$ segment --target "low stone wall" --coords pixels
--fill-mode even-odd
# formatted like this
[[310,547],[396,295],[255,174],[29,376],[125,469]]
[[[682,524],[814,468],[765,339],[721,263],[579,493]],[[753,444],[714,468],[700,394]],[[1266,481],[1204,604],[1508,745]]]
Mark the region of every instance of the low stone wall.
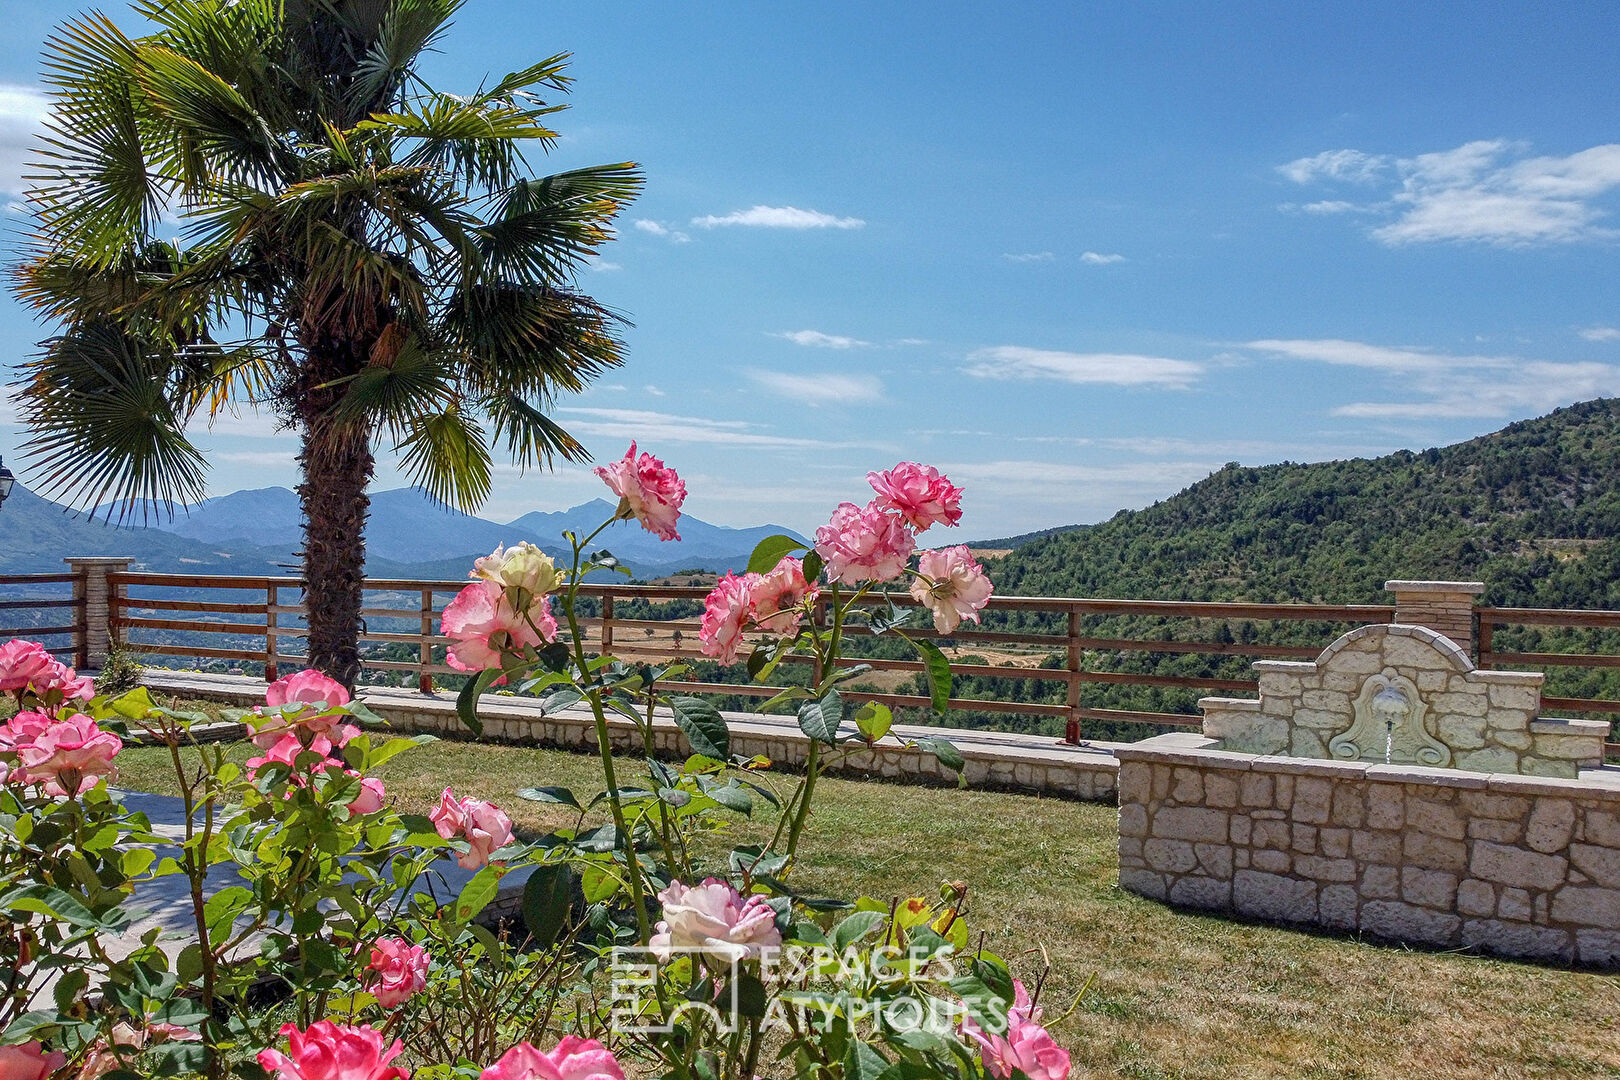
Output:
[[1365,934],[1386,940],[1620,969],[1620,769],[1592,769],[1573,779],[1478,773],[1405,765],[1304,760],[1215,750],[1215,740],[1175,733],[1120,748],[1119,882],[1135,893],[1189,907]]
[[[1119,764],[1112,751],[1125,744],[1097,743],[1080,746],[1062,745],[1054,739],[1003,733],[896,725],[895,734],[910,741],[936,735],[950,739],[965,758],[964,776],[970,786],[995,787],[1095,801],[1114,802]],[[534,700],[496,693],[483,696],[478,709],[484,728],[483,740],[578,749],[595,747],[594,721],[587,709],[577,706],[547,715]],[[389,688],[363,688],[359,698],[399,731],[466,738],[471,736],[456,714],[454,695]],[[734,755],[761,756],[790,769],[804,765],[808,741],[793,718],[752,713],[726,713]],[[891,739],[879,747],[852,754],[840,770],[888,779],[948,783],[956,781],[932,753],[898,745]],[[169,671],[148,668],[143,679],[154,690],[246,706],[263,703],[266,683],[252,678]],[[660,755],[682,758],[691,752],[672,717],[660,714],[655,719],[655,748]],[[627,719],[610,714],[609,730],[615,746],[630,753],[641,750],[640,735]]]

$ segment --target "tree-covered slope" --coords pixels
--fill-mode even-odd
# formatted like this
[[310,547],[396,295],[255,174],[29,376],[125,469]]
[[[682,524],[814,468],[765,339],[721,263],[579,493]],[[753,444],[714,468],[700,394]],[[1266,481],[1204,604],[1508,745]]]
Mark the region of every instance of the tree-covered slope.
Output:
[[1581,403],[1457,445],[1378,458],[1246,468],[1232,464],[1165,501],[1139,511],[1126,511],[1096,526],[1033,540],[991,566],[999,592],[1035,595],[1274,601],[1375,602],[1385,599],[1382,583],[1391,578],[1478,579],[1488,583],[1488,602],[1620,608],[1620,398]]

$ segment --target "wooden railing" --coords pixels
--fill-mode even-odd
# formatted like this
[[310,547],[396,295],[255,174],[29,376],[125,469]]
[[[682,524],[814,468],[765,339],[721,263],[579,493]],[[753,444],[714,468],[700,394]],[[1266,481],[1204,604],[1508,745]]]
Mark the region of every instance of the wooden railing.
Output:
[[[1552,668],[1601,669],[1620,668],[1620,655],[1597,653],[1529,652],[1498,650],[1494,644],[1496,628],[1502,626],[1596,629],[1620,632],[1620,611],[1495,607],[1476,607],[1477,660],[1481,668],[1525,668],[1536,670]],[[1596,714],[1605,716],[1620,715],[1620,701],[1600,698],[1578,698],[1543,695],[1542,706],[1545,711]],[[1620,741],[1610,741],[1607,746],[1609,758],[1620,757]]]
[[[1254,692],[1257,682],[1238,669],[1224,677],[1120,670],[1122,663],[1174,656],[1310,659],[1348,626],[1392,621],[1392,605],[1229,603],[999,596],[992,598],[982,627],[964,628],[947,637],[935,634],[925,620],[907,633],[933,638],[952,651],[956,675],[1029,680],[1042,691],[1003,698],[954,696],[952,710],[1059,719],[1072,742],[1089,724],[1120,722],[1194,728],[1201,720],[1189,710],[1192,692]],[[268,679],[305,664],[302,582],[300,578],[123,572],[110,574],[112,633],[135,654],[262,664]],[[365,585],[363,646],[396,646],[387,656],[373,649],[361,659],[365,670],[430,692],[436,676],[456,673],[444,661],[438,615],[466,581],[368,579]],[[594,650],[632,660],[700,659],[697,617],[661,618],[626,612],[626,605],[702,601],[706,587],[588,583],[580,592],[599,606],[599,615],[582,620],[582,631]],[[1583,628],[1620,635],[1620,611],[1476,607],[1478,662],[1484,668],[1620,669],[1620,649],[1554,652],[1511,651],[1495,647],[1497,627]],[[86,641],[82,592],[73,573],[0,576],[0,621],[12,623],[0,635],[39,638],[60,655],[80,656]],[[926,708],[930,701],[907,685],[923,666],[914,659],[853,657],[848,662],[870,664],[876,689],[865,695],[898,707]],[[1169,706],[1190,711],[1111,707],[1087,687],[1136,687],[1188,692]],[[1542,706],[1550,712],[1620,716],[1620,699],[1546,695]],[[688,692],[757,697],[772,695],[775,687],[694,680],[665,685]],[[1253,624],[1294,625],[1291,644],[1260,643]],[[57,618],[5,619],[14,610],[62,611]],[[853,637],[871,632],[854,626]]]
[[[994,626],[1002,614],[1041,624],[1037,629],[961,629],[947,637],[935,634],[927,621],[907,633],[939,640],[960,656],[986,650],[1001,656],[1001,663],[953,663],[955,675],[1025,679],[1062,688],[1047,701],[955,696],[951,709],[1060,719],[1071,742],[1087,721],[1197,727],[1200,718],[1190,713],[1111,708],[1088,701],[1085,686],[1126,685],[1226,692],[1255,691],[1254,679],[1110,671],[1111,660],[1124,653],[1310,658],[1348,626],[1391,620],[1395,610],[1389,605],[1343,605],[1216,603],[997,596],[990,601],[985,623]],[[133,653],[262,663],[270,679],[304,662],[296,643],[306,637],[301,579],[290,577],[236,577],[128,572],[112,574],[115,631]],[[449,643],[434,625],[443,606],[467,582],[368,579],[362,616],[366,624],[361,644],[415,646],[411,660],[363,656],[363,669],[378,672],[411,672],[422,691],[432,690],[434,676],[454,673],[434,650]],[[582,620],[582,632],[598,651],[641,660],[698,659],[699,618],[634,618],[622,614],[626,602],[702,601],[706,587],[587,584],[580,594],[599,603],[600,615]],[[1311,645],[1249,644],[1183,634],[1132,638],[1095,636],[1088,623],[1120,615],[1212,627],[1239,622],[1302,622],[1329,624]],[[777,689],[746,683],[682,681],[663,685],[684,692],[766,697]],[[848,662],[870,664],[876,679],[893,683],[924,671],[918,660],[852,657]],[[895,685],[861,695],[899,707],[927,708],[930,699]],[[152,640],[160,632],[212,635],[210,644]],[[1062,666],[1041,667],[1056,655]],[[871,633],[855,626],[854,637]]]
[[[17,637],[41,642],[53,653],[71,663],[84,665],[83,599],[76,589],[77,575],[70,572],[0,575],[0,642]],[[20,617],[10,612],[49,612],[40,625],[27,625]]]

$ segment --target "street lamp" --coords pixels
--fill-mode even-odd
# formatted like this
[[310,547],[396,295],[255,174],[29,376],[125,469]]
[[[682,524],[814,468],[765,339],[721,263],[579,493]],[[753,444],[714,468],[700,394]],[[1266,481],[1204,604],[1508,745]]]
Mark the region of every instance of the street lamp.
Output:
[[2,458],[0,460],[0,506],[8,498],[15,483],[15,477],[10,470],[4,467]]

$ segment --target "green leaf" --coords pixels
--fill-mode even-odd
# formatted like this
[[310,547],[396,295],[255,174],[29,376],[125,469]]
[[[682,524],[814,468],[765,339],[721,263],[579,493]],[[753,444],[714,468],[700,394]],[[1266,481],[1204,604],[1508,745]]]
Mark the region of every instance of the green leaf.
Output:
[[853,717],[859,731],[868,741],[875,742],[883,738],[891,730],[894,720],[892,710],[882,702],[868,701],[859,707]]
[[497,896],[501,872],[493,865],[486,865],[475,874],[463,888],[457,899],[455,906],[455,921],[462,923],[470,922]]
[[516,791],[517,796],[526,800],[544,803],[564,804],[578,809],[582,809],[575,795],[567,787],[553,786],[527,787]]
[[876,1080],[889,1067],[889,1062],[870,1046],[859,1039],[852,1039],[845,1055],[843,1075],[844,1080]]
[[157,707],[146,687],[142,686],[133,689],[113,699],[108,703],[114,712],[127,719],[141,719],[151,714]]
[[503,674],[497,669],[481,671],[476,677],[470,678],[458,694],[457,701],[457,713],[463,724],[476,736],[481,736],[483,732],[482,724],[477,715],[477,705],[480,695]]
[[909,639],[925,664],[930,685],[932,706],[935,711],[942,714],[948,710],[951,693],[952,679],[949,661],[940,649],[930,641],[918,639]]
[[537,948],[544,949],[555,943],[567,923],[572,904],[573,876],[566,864],[556,863],[536,866],[525,883],[521,898],[520,910],[526,926]]
[[823,561],[820,555],[812,548],[805,555],[803,561],[803,573],[808,582],[813,583],[819,578],[823,569]]
[[799,727],[811,738],[833,746],[837,744],[838,730],[844,715],[844,702],[837,690],[830,690],[820,698],[806,702],[800,706],[798,715]]
[[103,924],[80,900],[58,888],[43,884],[34,884],[11,890],[0,896],[0,911],[18,910],[44,914],[82,928],[99,928]]
[[751,814],[753,806],[752,797],[734,780],[726,785],[712,787],[704,793],[723,807],[746,814]]
[[777,705],[815,697],[814,693],[805,687],[797,686],[789,686],[784,689],[758,706],[758,712],[768,712]]
[[738,1015],[745,1017],[761,1018],[765,1016],[767,1004],[767,993],[764,985],[757,976],[746,973],[739,975],[734,985]]
[[961,773],[965,766],[965,760],[959,748],[944,737],[930,736],[919,740],[917,746],[934,754],[942,766],[954,772]]
[[676,696],[669,700],[676,722],[686,737],[694,753],[725,762],[729,755],[729,731],[726,721],[714,705],[704,699],[688,696]]
[[796,551],[805,550],[806,545],[786,535],[776,534],[762,539],[751,554],[747,567],[747,572],[752,573],[765,574],[775,569],[782,559]]
[[858,911],[841,920],[833,929],[831,941],[835,951],[841,952],[887,923],[889,912],[885,911]]
[[576,687],[568,686],[554,691],[540,700],[539,704],[543,714],[552,715],[582,700],[583,695]]

